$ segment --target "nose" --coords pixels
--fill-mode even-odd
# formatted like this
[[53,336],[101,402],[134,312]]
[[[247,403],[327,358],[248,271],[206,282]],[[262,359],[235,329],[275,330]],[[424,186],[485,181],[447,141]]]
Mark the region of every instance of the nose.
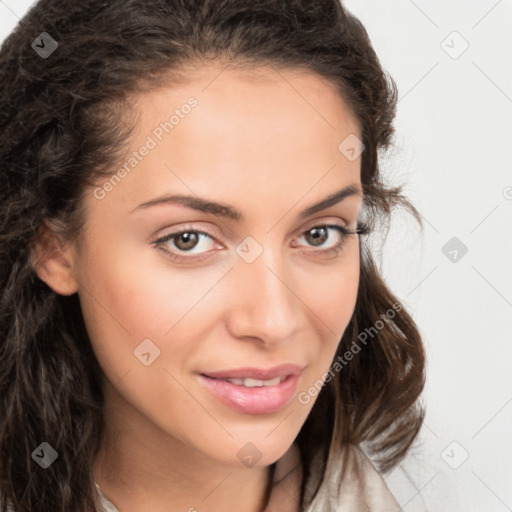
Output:
[[227,312],[227,327],[232,336],[239,338],[254,338],[267,345],[278,345],[292,341],[299,328],[301,320],[301,301],[294,290],[294,284],[291,275],[276,258],[270,259],[265,251],[261,256],[251,263],[239,260],[231,276],[233,288]]

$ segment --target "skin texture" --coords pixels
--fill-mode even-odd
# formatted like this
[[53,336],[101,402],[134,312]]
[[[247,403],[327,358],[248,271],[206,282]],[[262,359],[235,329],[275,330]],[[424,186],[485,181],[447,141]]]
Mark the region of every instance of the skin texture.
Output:
[[[318,247],[308,230],[330,223],[356,228],[362,196],[353,194],[337,204],[301,220],[298,213],[347,185],[360,186],[360,158],[350,162],[337,148],[350,133],[360,136],[359,127],[334,87],[314,74],[299,70],[278,70],[266,66],[255,71],[226,69],[212,63],[187,71],[187,82],[135,96],[140,119],[129,153],[141,147],[158,124],[164,121],[192,95],[199,104],[101,200],[89,191],[86,198],[87,221],[78,245],[56,245],[41,255],[38,273],[57,293],[68,295],[78,292],[90,341],[104,373],[107,430],[93,470],[96,482],[121,511],[222,511],[259,512],[264,508],[270,477],[269,466],[287,451],[310,412],[316,396],[306,405],[297,398],[329,369],[338,344],[354,310],[359,280],[359,236],[347,235],[341,251],[328,250],[343,236],[331,228]],[[197,373],[249,366],[265,368],[288,362],[305,365],[295,397],[278,412],[257,415],[243,414],[223,404],[200,383]],[[244,221],[236,221],[171,203],[137,210],[137,205],[166,193],[194,195],[231,205],[243,213]],[[203,238],[188,253],[179,237],[166,242],[163,247],[185,256],[192,254],[207,256],[197,262],[175,262],[151,242],[184,226],[194,229],[209,229],[213,238]],[[147,338],[160,349],[160,356],[147,367],[134,356],[134,349]],[[264,250],[254,262],[248,264],[235,250],[250,235]],[[250,441],[262,454],[256,465],[245,467],[236,454]]]

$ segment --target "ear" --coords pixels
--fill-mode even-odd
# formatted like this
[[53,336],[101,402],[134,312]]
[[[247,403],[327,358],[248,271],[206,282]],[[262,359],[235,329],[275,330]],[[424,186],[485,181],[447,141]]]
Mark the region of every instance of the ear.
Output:
[[60,236],[55,229],[51,227],[51,222],[45,221],[42,229],[39,234],[33,242],[30,256],[31,264],[39,278],[57,293],[61,295],[71,295],[78,291],[78,283],[73,276],[74,250],[69,244],[68,248]]

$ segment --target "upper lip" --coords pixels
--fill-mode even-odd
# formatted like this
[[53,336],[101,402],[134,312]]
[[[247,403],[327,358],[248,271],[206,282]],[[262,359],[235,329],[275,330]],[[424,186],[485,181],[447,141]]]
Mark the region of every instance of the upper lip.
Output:
[[278,377],[285,377],[289,375],[299,375],[304,368],[304,366],[293,364],[283,364],[270,368],[266,369],[251,367],[240,368],[228,370],[212,372],[205,372],[201,374],[208,377],[219,379],[234,378],[249,378],[261,380],[269,380]]

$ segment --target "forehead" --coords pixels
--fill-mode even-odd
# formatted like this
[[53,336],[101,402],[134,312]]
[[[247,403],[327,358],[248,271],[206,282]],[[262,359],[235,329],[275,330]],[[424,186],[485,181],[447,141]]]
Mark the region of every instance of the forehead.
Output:
[[[292,114],[294,119],[310,120],[312,129],[324,123],[324,127],[337,131],[341,124],[350,125],[352,133],[359,132],[358,121],[338,90],[337,86],[325,78],[302,68],[278,68],[273,66],[243,67],[224,66],[220,62],[203,65],[191,64],[169,78],[168,84],[152,90],[133,95],[132,102],[143,117],[143,122],[161,121],[162,117],[175,106],[179,106],[184,97],[195,96],[201,103],[201,111],[205,118],[221,114],[225,117],[233,113],[239,117],[249,114],[260,114],[251,120],[253,124],[262,118],[276,122],[284,113],[289,120]],[[165,78],[159,81],[165,84]]]
[[297,194],[310,189],[322,178],[322,191],[331,191],[349,183],[359,183],[360,159],[350,162],[337,147],[350,134],[359,134],[358,123],[333,84],[311,72],[295,69],[286,70],[269,67],[234,69],[213,65],[186,69],[181,80],[160,88],[133,96],[132,103],[140,117],[129,150],[141,153],[144,146],[151,147],[116,187],[115,195],[123,200],[129,209],[154,195],[169,191],[210,196],[214,190],[216,199],[249,194],[272,201],[281,199],[288,194],[298,200]]

